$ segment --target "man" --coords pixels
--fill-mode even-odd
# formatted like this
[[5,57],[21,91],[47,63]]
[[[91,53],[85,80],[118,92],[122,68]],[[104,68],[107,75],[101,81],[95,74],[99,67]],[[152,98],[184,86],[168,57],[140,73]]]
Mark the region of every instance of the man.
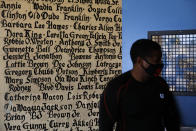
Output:
[[115,124],[116,131],[164,131],[164,127],[169,131],[180,131],[179,117],[172,94],[169,91],[167,83],[162,79],[159,75],[163,67],[162,60],[162,53],[160,45],[157,43],[147,39],[142,39],[133,43],[130,53],[133,64],[133,69],[121,75],[109,82],[102,95],[100,102],[100,110],[99,127],[100,131],[113,131],[114,126]]

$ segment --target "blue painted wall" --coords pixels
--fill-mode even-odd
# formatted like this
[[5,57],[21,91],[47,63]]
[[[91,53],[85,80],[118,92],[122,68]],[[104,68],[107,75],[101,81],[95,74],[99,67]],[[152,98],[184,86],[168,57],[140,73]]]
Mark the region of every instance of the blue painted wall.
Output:
[[[196,0],[122,0],[123,13],[122,18],[123,16],[123,33],[122,56],[123,54],[122,63],[122,71],[125,72],[132,68],[132,63],[130,59],[130,50],[132,43],[138,39],[143,38],[147,38],[147,31],[166,30],[183,30],[196,29]],[[183,126],[196,126],[196,96],[175,96],[182,116],[182,122]]]

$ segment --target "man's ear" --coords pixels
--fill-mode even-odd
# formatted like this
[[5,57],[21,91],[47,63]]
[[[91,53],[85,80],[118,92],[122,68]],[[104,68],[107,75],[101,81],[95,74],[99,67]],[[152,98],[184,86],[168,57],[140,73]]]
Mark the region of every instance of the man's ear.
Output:
[[136,60],[136,63],[141,64],[143,59],[141,58],[143,57],[138,56]]

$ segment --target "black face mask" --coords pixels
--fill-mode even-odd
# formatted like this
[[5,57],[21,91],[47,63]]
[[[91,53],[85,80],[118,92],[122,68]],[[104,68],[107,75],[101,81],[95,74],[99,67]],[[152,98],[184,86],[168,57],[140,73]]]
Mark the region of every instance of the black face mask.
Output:
[[164,65],[162,64],[153,64],[149,63],[146,59],[144,59],[149,65],[149,67],[148,68],[144,68],[142,65],[142,67],[150,76],[154,76],[155,77],[159,76],[162,70]]

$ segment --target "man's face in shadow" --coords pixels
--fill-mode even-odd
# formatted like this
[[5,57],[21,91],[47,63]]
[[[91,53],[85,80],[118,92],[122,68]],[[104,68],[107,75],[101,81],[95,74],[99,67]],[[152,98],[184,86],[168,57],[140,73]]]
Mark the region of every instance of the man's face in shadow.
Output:
[[160,73],[163,67],[162,60],[162,52],[160,51],[153,51],[150,56],[142,58],[141,59],[140,65],[146,74],[146,76],[150,76],[148,77],[154,76],[158,76]]

